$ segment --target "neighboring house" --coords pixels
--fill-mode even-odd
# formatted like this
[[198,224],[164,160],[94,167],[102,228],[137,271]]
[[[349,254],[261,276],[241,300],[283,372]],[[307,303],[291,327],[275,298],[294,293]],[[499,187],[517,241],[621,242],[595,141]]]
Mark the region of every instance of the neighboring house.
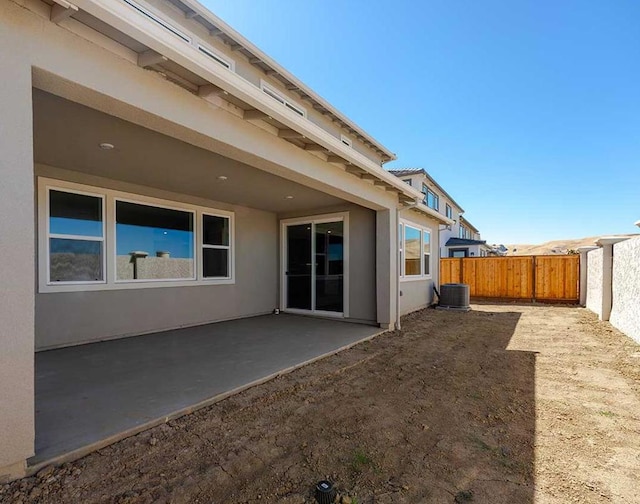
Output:
[[0,220],[3,273],[0,312],[0,477],[24,475],[26,459],[34,454],[34,352],[267,313],[277,309],[305,315],[331,317],[392,328],[401,314],[429,305],[438,276],[439,225],[454,225],[457,218],[423,204],[421,189],[408,186],[380,167],[395,155],[250,42],[194,0],[8,0],[0,8],[0,54],[5,70],[0,95],[0,163],[4,182],[0,187]]
[[408,185],[419,190],[423,193],[423,201],[427,206],[443,215],[447,218],[453,220],[453,224],[445,225],[440,227],[440,257],[481,257],[493,255],[493,247],[487,245],[485,241],[481,240],[480,232],[462,215],[464,211],[446,191],[422,168],[413,168],[411,169],[390,169],[389,172],[399,178]]

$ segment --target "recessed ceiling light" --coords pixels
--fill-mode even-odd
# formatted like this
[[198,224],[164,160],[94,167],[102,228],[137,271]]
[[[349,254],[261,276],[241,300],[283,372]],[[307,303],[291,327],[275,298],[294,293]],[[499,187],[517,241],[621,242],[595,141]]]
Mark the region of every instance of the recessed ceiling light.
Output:
[[294,199],[294,196],[290,195],[284,196],[286,197],[284,198],[289,200]]
[[225,181],[229,178],[228,177],[223,175],[221,175],[217,177],[218,180]]
[[115,146],[113,144],[104,142],[102,143],[100,143],[99,146],[102,150],[110,150],[114,149]]

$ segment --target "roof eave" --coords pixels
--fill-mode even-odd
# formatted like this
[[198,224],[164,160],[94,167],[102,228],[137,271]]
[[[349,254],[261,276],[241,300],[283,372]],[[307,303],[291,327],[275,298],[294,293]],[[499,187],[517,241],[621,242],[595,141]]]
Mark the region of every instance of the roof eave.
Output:
[[196,0],[178,0],[189,9],[218,28],[223,33],[240,47],[251,53],[263,63],[289,82],[290,86],[301,91],[320,105],[329,113],[341,121],[349,128],[372,144],[383,156],[383,164],[397,159],[396,155],[381,143],[310,88],[242,35],[214,14],[206,7]]

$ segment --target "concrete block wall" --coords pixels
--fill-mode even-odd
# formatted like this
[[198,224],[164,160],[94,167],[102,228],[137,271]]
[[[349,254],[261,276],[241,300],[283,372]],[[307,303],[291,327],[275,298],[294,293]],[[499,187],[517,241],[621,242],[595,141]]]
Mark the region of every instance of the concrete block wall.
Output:
[[586,268],[586,294],[585,304],[587,308],[597,314],[602,321],[610,321],[612,325],[640,343],[640,236],[631,239],[611,237],[599,240],[598,244],[600,248],[587,252],[584,264]]
[[595,313],[600,317],[602,314],[602,298],[603,290],[602,286],[603,268],[603,249],[599,248],[589,252],[587,255],[588,259],[587,272],[587,286],[586,307]]
[[613,254],[612,290],[613,299],[610,320],[611,324],[635,340],[640,343],[640,236],[614,245]]

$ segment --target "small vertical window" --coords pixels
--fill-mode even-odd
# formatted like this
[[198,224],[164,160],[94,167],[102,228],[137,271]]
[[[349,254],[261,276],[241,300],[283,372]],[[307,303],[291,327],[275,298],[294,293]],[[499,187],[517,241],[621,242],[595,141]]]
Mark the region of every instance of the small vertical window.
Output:
[[230,219],[226,217],[203,214],[202,242],[203,252],[203,278],[229,278],[231,269],[230,237],[231,233],[230,224]]
[[406,276],[421,276],[421,230],[405,225],[404,254],[405,258],[404,263]]
[[51,189],[48,192],[48,233],[49,283],[69,282],[74,283],[104,282],[104,225],[103,221],[104,209],[103,197],[99,196]]
[[404,266],[403,262],[404,260],[403,231],[403,224],[399,224],[398,233],[398,241],[399,253],[398,262],[399,276],[404,276]]
[[446,217],[452,219],[452,207],[448,204],[446,204]]
[[423,230],[423,257],[424,261],[423,272],[424,275],[430,275],[431,255],[430,232]]

